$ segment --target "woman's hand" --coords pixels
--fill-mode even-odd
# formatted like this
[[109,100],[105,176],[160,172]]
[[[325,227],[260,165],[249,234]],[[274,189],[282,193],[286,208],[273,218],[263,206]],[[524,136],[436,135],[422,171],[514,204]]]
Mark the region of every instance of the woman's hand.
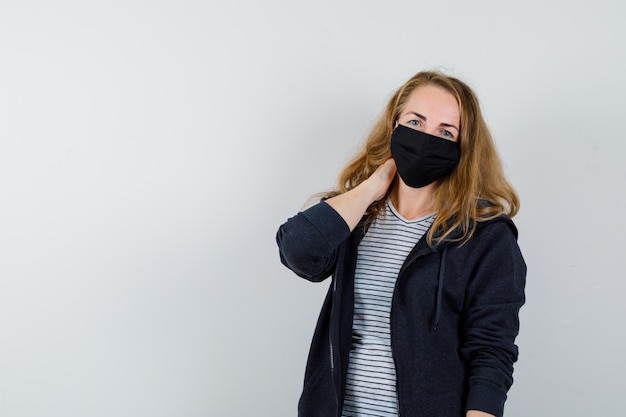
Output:
[[396,172],[396,167],[394,159],[388,159],[388,160],[376,169],[376,171],[364,182],[370,182],[372,189],[372,199],[370,204],[383,198],[395,176]]
[[372,203],[381,199],[384,197],[395,175],[396,171],[395,160],[389,159],[375,170],[376,171],[366,180],[351,190],[327,200],[326,203],[336,210],[344,220],[351,231],[356,227],[367,209]]

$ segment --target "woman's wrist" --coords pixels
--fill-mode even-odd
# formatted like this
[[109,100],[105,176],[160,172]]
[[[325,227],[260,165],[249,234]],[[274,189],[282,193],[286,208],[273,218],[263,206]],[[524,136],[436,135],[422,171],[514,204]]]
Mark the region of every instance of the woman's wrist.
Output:
[[468,410],[466,414],[466,417],[495,417],[494,415],[482,411],[474,410]]

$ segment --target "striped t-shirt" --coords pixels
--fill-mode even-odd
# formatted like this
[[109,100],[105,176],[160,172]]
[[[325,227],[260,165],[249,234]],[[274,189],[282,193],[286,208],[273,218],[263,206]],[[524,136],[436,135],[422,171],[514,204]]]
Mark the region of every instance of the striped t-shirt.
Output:
[[390,344],[390,314],[392,297],[399,270],[411,250],[425,233],[434,221],[434,214],[419,219],[407,220],[400,215],[389,200],[385,213],[372,222],[358,248],[354,287],[354,311],[351,348],[349,358],[345,396],[342,417],[366,416],[389,417],[398,416],[396,388],[396,372]]

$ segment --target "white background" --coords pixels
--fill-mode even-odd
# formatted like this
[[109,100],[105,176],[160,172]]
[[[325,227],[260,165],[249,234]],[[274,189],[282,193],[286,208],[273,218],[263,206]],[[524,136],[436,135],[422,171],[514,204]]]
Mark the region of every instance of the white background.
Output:
[[356,150],[395,89],[420,69],[441,69],[468,82],[477,91],[510,178],[521,196],[522,210],[516,221],[528,267],[527,302],[522,311],[521,354],[506,409],[507,417],[621,415],[626,387],[624,234],[626,151],[624,113],[626,109],[625,2],[617,0],[572,1],[287,1],[16,1],[0,0],[0,416],[153,416],[295,416],[307,351],[327,283],[309,284],[280,265],[274,235],[278,226],[297,211],[311,194],[333,187],[338,172]]

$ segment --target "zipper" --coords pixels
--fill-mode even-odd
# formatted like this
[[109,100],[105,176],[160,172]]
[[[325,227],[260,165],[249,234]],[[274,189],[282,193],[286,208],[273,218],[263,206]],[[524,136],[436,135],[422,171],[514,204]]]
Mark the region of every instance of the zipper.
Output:
[[[331,329],[332,326],[329,326],[329,335],[330,355],[331,369],[334,373],[334,354],[332,338]],[[331,320],[331,324],[334,314],[334,310],[336,295],[336,291],[337,287],[336,278],[333,278],[333,298],[331,301],[331,316],[330,314]]]
[[[330,356],[331,374],[333,381],[333,385],[335,385],[335,368],[334,351],[333,347],[332,326],[329,326],[329,340]],[[336,277],[333,277],[333,297],[331,301],[331,308],[330,323],[334,322],[333,321],[336,297],[337,285],[337,281]],[[339,399],[338,388],[335,386],[334,388],[336,403],[336,415],[339,417],[341,413],[339,406]]]
[[[427,253],[429,253],[423,250],[421,250],[417,253],[402,266],[401,269],[398,274],[398,280],[402,274],[413,262]],[[395,294],[395,288],[394,290],[394,296]]]
[[396,356],[394,352],[394,345],[393,341],[395,332],[395,323],[392,319],[394,302],[396,297],[396,290],[399,282],[404,271],[415,261],[427,253],[428,252],[420,251],[417,253],[404,264],[398,274],[398,278],[396,280],[392,297],[392,303],[390,313],[390,342],[392,357],[396,374],[396,394],[397,398],[398,408],[397,412],[399,417],[401,416],[401,404],[399,392],[400,392],[400,385],[398,375],[398,368],[396,360]]

